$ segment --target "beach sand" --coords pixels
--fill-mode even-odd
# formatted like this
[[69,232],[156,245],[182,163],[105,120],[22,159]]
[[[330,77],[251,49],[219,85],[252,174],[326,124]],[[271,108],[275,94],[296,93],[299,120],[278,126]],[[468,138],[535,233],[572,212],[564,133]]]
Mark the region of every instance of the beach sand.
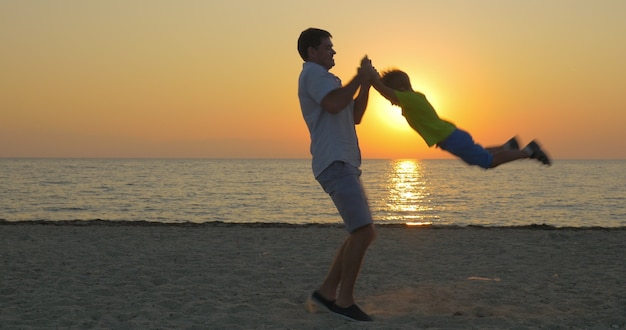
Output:
[[626,229],[611,229],[489,228],[438,228],[378,227],[379,237],[369,250],[357,284],[356,302],[376,320],[372,323],[351,322],[330,313],[308,313],[305,306],[308,295],[321,283],[335,250],[346,234],[340,226],[201,225],[107,225],[101,222],[89,225],[0,224],[0,329],[43,328],[169,329],[486,329],[571,329],[626,329]]

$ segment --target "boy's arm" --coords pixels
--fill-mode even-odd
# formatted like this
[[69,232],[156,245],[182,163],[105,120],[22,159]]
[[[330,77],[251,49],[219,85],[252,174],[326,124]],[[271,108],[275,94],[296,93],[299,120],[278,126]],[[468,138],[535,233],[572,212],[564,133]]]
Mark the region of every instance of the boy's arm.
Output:
[[383,84],[381,80],[380,81],[380,76],[376,69],[372,65],[370,60],[369,63],[364,63],[363,67],[365,70],[370,80],[371,85],[384,97],[388,100],[394,104],[399,106],[399,101],[395,93],[395,90]]
[[373,71],[375,72],[371,77],[371,83],[374,88],[384,97],[392,103],[399,106],[399,101],[396,95],[395,90],[383,84],[377,72]]

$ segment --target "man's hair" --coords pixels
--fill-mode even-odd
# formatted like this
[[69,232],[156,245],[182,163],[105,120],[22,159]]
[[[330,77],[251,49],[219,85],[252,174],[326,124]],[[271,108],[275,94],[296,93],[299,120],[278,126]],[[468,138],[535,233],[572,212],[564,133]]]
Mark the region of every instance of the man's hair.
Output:
[[315,28],[308,28],[301,33],[298,39],[298,51],[302,59],[306,61],[308,57],[308,48],[311,47],[315,48],[319,47],[322,42],[322,39],[327,38],[332,38],[332,35],[328,32],[324,30]]
[[411,90],[412,88],[408,74],[400,70],[396,69],[392,69],[384,72],[381,77],[381,82],[388,87],[398,90]]

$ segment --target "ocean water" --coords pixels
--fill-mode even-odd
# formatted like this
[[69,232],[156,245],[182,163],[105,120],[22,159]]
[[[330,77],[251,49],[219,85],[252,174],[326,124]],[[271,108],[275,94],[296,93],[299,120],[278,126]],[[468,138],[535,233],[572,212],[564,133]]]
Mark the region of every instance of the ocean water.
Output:
[[[73,220],[138,221],[173,223],[200,223],[211,222],[246,223],[341,224],[340,219],[330,199],[313,178],[309,160],[131,159],[0,159],[0,219],[11,222],[22,221],[69,221]],[[557,160],[550,168],[530,160],[511,163],[489,171],[467,166],[459,160],[363,160],[362,178],[375,220],[379,224],[392,223],[429,224],[447,226],[522,226],[543,224],[558,227],[626,227],[626,160]]]

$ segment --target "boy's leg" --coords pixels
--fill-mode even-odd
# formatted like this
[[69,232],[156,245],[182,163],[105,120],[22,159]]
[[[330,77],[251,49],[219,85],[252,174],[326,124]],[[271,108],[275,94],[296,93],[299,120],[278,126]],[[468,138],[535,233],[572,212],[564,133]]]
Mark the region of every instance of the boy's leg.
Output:
[[526,147],[521,150],[503,150],[494,152],[489,149],[486,149],[493,153],[493,159],[491,167],[492,168],[502,164],[516,160],[528,158],[536,159],[546,165],[551,165],[551,161],[545,152],[544,152],[536,141],[531,141]]
[[490,168],[493,162],[493,153],[479,145],[475,143],[471,135],[467,132],[457,128],[448,138],[438,145],[441,149],[445,150],[461,159],[469,165],[475,165],[486,169]]
[[502,151],[493,153],[493,159],[490,168],[494,168],[502,164],[521,159],[529,158],[530,157],[528,153],[522,150],[511,150],[507,151]]
[[519,144],[516,137],[513,137],[503,144],[499,146],[488,147],[484,148],[491,153],[493,154],[505,151],[514,150],[519,150]]

